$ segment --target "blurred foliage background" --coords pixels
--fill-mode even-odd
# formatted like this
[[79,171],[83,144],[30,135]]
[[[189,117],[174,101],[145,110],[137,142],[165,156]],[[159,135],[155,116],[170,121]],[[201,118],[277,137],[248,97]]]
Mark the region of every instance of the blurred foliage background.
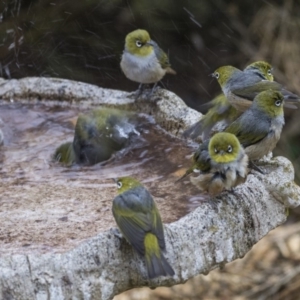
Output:
[[[187,0],[183,1],[161,0],[144,1],[140,0],[87,0],[83,1],[61,0],[2,0],[0,4],[0,76],[8,79],[35,76],[59,77],[81,81],[98,85],[102,87],[132,91],[137,88],[137,84],[126,79],[120,69],[119,64],[126,34],[134,29],[141,28],[148,30],[152,37],[169,55],[173,67],[177,72],[178,76],[166,76],[162,82],[163,86],[179,95],[189,106],[201,110],[200,105],[210,100],[221,91],[216,81],[208,76],[220,65],[232,65],[241,68],[256,60],[265,60],[273,64],[275,79],[294,92],[300,94],[300,0],[253,1],[249,0],[240,1],[236,0]],[[275,155],[284,155],[293,162],[296,172],[296,181],[300,184],[300,110],[286,112],[286,124],[280,141],[275,151]],[[295,209],[290,215],[289,223],[299,222],[299,210]]]

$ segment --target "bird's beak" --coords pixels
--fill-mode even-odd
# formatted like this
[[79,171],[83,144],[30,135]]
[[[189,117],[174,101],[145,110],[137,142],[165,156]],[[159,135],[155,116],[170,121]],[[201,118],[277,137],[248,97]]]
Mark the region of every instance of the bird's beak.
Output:
[[225,153],[222,149],[220,152],[220,155],[224,155]]
[[155,45],[154,41],[150,40],[150,41],[145,44],[152,46],[156,46]]
[[214,73],[212,73],[207,76],[214,77],[215,77],[215,74]]
[[117,183],[118,179],[117,181],[117,178],[113,178],[111,179],[115,182],[113,183]]

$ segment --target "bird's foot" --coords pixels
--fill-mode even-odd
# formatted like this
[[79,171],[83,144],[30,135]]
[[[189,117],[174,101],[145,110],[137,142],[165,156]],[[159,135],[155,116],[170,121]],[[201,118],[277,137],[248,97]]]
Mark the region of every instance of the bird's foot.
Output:
[[136,100],[143,94],[145,86],[144,84],[140,83],[140,84],[136,92],[135,93],[135,100]]
[[228,192],[234,195],[235,195],[235,188],[233,187],[229,189]]
[[218,200],[220,200],[216,197],[212,197],[214,198],[210,198],[208,201],[208,202],[215,211],[218,211]]
[[158,102],[156,101],[161,100],[161,97],[158,96],[157,98],[156,95],[157,97],[156,92],[160,89],[162,88],[158,85],[158,82],[156,82],[153,86],[151,90],[149,91],[147,95],[147,99],[151,100],[153,102]]
[[264,175],[265,175],[265,172],[258,167],[253,161],[250,161],[249,163],[249,167],[254,170]]
[[111,228],[111,231],[113,235],[120,239],[123,239],[124,238],[122,234],[118,228]]

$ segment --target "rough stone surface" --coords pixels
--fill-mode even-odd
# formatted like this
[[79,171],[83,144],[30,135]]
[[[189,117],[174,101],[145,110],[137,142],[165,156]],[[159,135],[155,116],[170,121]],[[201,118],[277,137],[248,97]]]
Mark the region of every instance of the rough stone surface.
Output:
[[[300,203],[300,188],[294,184],[294,169],[287,159],[280,157],[273,158],[269,156],[259,163],[265,172],[265,176],[252,171],[249,175],[246,183],[240,186],[232,193],[224,193],[211,202],[206,202],[179,220],[165,226],[167,252],[166,257],[174,269],[176,274],[171,278],[162,277],[149,281],[146,277],[146,270],[143,261],[124,240],[114,236],[112,228],[88,239],[70,250],[62,252],[3,254],[0,258],[0,299],[112,299],[114,295],[131,288],[143,286],[169,286],[183,282],[200,273],[204,274],[235,259],[243,257],[259,239],[286,220],[285,207],[297,207]],[[134,101],[131,94],[119,91],[107,90],[85,84],[60,79],[42,78],[25,78],[21,80],[0,81],[0,99],[11,101],[50,101],[56,104],[91,106],[100,104],[130,106],[152,114],[162,127],[174,134],[178,134],[185,128],[199,119],[200,115],[185,106],[182,100],[171,92],[160,90],[152,97],[151,102],[141,99]]]
[[[32,102],[41,102],[46,101],[48,104],[50,99],[54,105],[65,105],[76,104],[85,107],[89,107],[102,105],[122,107],[126,109],[135,109],[146,114],[155,115],[156,122],[173,134],[179,134],[187,127],[199,120],[202,117],[200,113],[186,106],[183,100],[171,92],[161,89],[154,93],[150,100],[145,95],[141,97],[135,102],[135,93],[129,93],[122,91],[101,88],[97,86],[74,81],[56,78],[40,78],[30,77],[17,80],[4,80],[0,81],[0,98],[7,101]],[[155,101],[157,105],[153,105]]]

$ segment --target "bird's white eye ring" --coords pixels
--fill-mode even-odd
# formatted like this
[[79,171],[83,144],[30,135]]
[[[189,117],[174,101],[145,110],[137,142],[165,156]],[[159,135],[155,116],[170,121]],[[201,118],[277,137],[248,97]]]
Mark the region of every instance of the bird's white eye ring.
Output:
[[220,73],[216,72],[215,71],[214,76],[216,79],[219,79],[219,74]]
[[120,189],[122,186],[122,182],[118,181],[117,184],[118,189]]
[[227,152],[229,153],[233,152],[231,151],[233,150],[231,145],[228,145],[228,147]]
[[142,43],[138,40],[136,41],[136,45],[138,48],[142,47]]
[[277,100],[276,99],[275,104],[277,107],[281,106],[281,102],[282,104],[281,100]]
[[216,148],[214,148],[214,152],[217,153],[218,153],[218,149]]
[[272,74],[271,69],[268,69],[267,74],[271,76]]

